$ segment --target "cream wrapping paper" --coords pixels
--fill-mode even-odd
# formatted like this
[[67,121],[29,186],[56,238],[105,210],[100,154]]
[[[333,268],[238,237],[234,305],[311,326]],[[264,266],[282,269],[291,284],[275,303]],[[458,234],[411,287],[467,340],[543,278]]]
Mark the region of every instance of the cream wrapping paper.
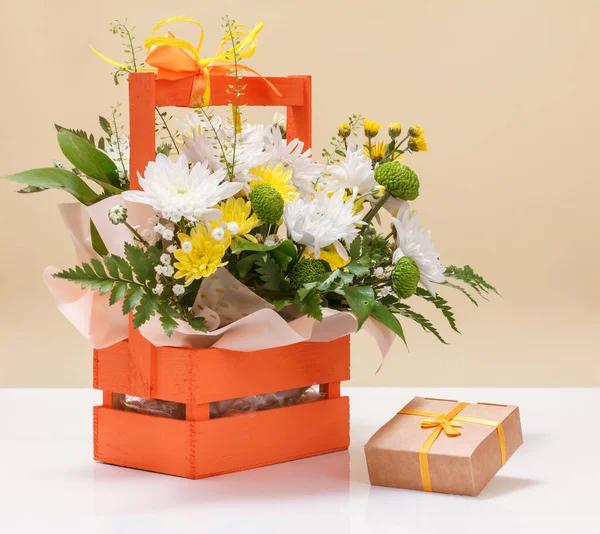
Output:
[[[204,280],[193,307],[195,315],[206,317],[208,332],[197,332],[183,322],[169,339],[163,331],[158,318],[154,317],[140,328],[141,334],[156,346],[197,347],[216,347],[231,350],[247,352],[304,342],[327,342],[355,332],[358,324],[353,314],[325,308],[322,322],[303,316],[286,320],[271,305],[233,277],[225,268],[220,268],[215,274]],[[109,307],[109,297],[88,289],[82,290],[76,284],[51,276],[60,270],[49,266],[44,272],[43,278],[59,310],[96,349],[104,348],[128,338],[128,317],[122,315],[120,303]],[[79,264],[100,256],[92,249],[89,220],[93,221],[110,253],[123,255],[124,242],[133,242],[131,232],[123,225],[114,226],[108,219],[108,211],[113,205],[122,204],[127,207],[129,222],[141,232],[153,229],[147,220],[154,214],[149,206],[125,202],[120,196],[112,196],[88,208],[78,203],[63,204],[59,206],[63,221],[71,237]],[[377,321],[370,317],[362,327],[375,339],[383,358],[387,355],[396,335]]]

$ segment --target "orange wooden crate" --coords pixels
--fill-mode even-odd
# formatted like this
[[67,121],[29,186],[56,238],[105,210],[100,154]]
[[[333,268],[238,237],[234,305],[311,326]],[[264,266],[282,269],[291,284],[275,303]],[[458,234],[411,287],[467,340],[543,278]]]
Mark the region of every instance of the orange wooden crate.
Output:
[[[94,388],[103,390],[103,405],[94,407],[94,458],[98,461],[195,479],[347,449],[349,442],[349,399],[340,395],[340,382],[349,379],[350,345],[348,336],[329,343],[306,343],[246,353],[219,349],[197,349],[154,346],[133,329],[130,322],[129,339],[104,349],[94,351]],[[138,188],[137,175],[155,155],[155,133],[154,114],[156,106],[188,106],[191,79],[174,82],[156,81],[154,73],[132,73],[129,77],[130,106],[131,188]],[[289,138],[302,138],[307,149],[311,144],[311,80],[309,76],[291,76],[279,78],[267,78],[280,90],[280,97],[260,78],[245,78],[246,90],[241,103],[249,105],[286,106]],[[210,402],[309,386],[319,384],[326,398],[315,402],[214,419],[210,419]],[[185,421],[129,412],[118,408],[114,394],[125,394],[177,402],[185,404]],[[226,87],[231,81],[222,77],[213,77],[211,105],[227,105]]]

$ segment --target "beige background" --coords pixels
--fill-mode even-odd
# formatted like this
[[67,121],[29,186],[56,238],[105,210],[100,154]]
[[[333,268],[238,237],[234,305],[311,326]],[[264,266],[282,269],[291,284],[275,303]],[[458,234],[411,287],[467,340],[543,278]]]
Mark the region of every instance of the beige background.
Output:
[[[421,176],[422,196],[415,205],[432,234],[445,263],[469,263],[499,287],[502,296],[475,308],[458,294],[450,294],[464,335],[454,335],[437,320],[451,345],[444,346],[412,324],[406,323],[411,353],[398,341],[380,373],[375,375],[380,359],[373,341],[361,333],[353,341],[353,383],[379,385],[479,385],[600,386],[599,339],[600,266],[598,200],[600,185],[598,149],[600,122],[598,58],[600,5],[597,1],[470,0],[337,2],[319,0],[289,1],[160,2],[151,0],[86,2],[61,0],[1,1],[3,74],[0,89],[2,112],[0,175],[49,164],[59,156],[52,123],[98,131],[96,117],[118,101],[126,102],[126,86],[113,87],[109,68],[88,51],[91,43],[111,57],[121,58],[119,41],[106,30],[114,17],[136,22],[140,41],[156,21],[178,14],[200,18],[207,29],[206,54],[213,50],[220,36],[220,17],[225,13],[249,25],[260,19],[266,23],[252,67],[267,75],[309,73],[314,76],[314,126],[317,154],[349,113],[356,112],[381,122],[420,123],[426,130],[431,152],[412,156],[409,163]],[[60,224],[56,204],[68,197],[55,191],[29,197],[14,194],[15,184],[0,182],[0,337],[0,386],[89,386],[91,382],[91,348],[55,309],[40,277],[46,264],[66,267],[74,261],[71,245]]]

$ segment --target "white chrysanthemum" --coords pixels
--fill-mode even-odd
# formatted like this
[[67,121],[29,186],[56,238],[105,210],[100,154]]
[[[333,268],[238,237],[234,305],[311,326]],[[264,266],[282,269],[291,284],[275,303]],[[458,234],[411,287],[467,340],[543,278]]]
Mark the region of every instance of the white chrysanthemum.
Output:
[[310,200],[298,197],[285,205],[283,217],[289,234],[296,243],[303,244],[314,248],[315,257],[319,259],[320,249],[333,244],[337,252],[344,260],[348,259],[348,254],[340,240],[344,240],[349,244],[359,232],[357,226],[363,224],[360,215],[355,215],[353,209],[354,204],[352,200],[344,201],[344,190],[339,190],[331,196],[324,191],[315,193],[314,198]]
[[130,148],[129,139],[126,135],[118,136],[114,133],[109,140],[105,143],[105,152],[115,164],[119,173],[120,178],[123,178],[128,175],[130,163]]
[[213,173],[208,169],[208,165],[197,163],[190,170],[185,155],[181,155],[176,162],[170,161],[166,156],[158,154],[155,162],[149,162],[143,178],[138,174],[141,191],[127,191],[123,193],[123,197],[126,201],[148,204],[161,213],[162,217],[176,223],[184,217],[190,221],[209,220],[219,219],[222,215],[219,209],[213,207],[223,200],[236,194],[242,188],[241,184],[224,181],[226,174],[225,170],[219,170]]
[[362,149],[359,149],[355,144],[348,147],[345,159],[338,164],[331,165],[327,169],[330,174],[329,183],[337,188],[346,188],[352,190],[354,198],[358,194],[365,194],[371,191],[376,184],[371,160],[365,156]]
[[397,218],[391,218],[397,233],[397,248],[392,256],[393,263],[397,263],[400,258],[406,256],[413,260],[419,269],[420,277],[420,282],[432,295],[436,295],[432,282],[442,283],[446,280],[443,274],[445,268],[441,263],[437,252],[431,239],[431,231],[418,226],[418,217],[416,213],[411,214],[409,204],[405,203],[399,208]]
[[[232,165],[235,178],[242,179],[246,176],[249,169],[263,164],[268,160],[268,155],[264,153],[265,137],[266,128],[262,125],[244,125],[241,132],[236,135],[233,128],[224,125],[217,116],[209,120],[191,111],[186,116],[187,123],[178,122],[182,129],[182,138],[178,143],[182,151],[191,163],[207,163],[210,170],[215,171]],[[234,150],[234,139],[236,145]]]
[[312,163],[311,149],[306,150],[303,154],[304,143],[297,139],[291,140],[288,144],[282,137],[281,130],[277,127],[271,127],[265,139],[265,150],[268,155],[268,159],[267,164],[275,167],[277,164],[282,163],[286,171],[291,171],[292,175],[291,179],[292,183],[302,194],[310,196],[314,191],[313,183],[320,178],[325,168],[324,165]]

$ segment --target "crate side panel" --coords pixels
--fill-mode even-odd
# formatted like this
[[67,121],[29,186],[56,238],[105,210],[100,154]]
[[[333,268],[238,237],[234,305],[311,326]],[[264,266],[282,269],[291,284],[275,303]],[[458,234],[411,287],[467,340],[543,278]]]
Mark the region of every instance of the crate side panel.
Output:
[[200,478],[288,461],[345,449],[349,446],[349,397],[335,399],[241,415],[193,423],[192,434],[193,445],[195,452],[195,478]]
[[125,411],[96,406],[94,410],[94,459],[101,462],[190,478],[193,472],[190,444],[190,422],[133,413]]
[[304,343],[252,352],[241,352],[218,349],[184,349],[165,347],[157,348],[155,398],[198,404],[300,387],[346,380],[350,378],[350,349],[349,336],[325,343]]
[[[266,77],[277,89],[281,93],[280,97],[261,77],[244,77],[244,84],[246,88],[240,98],[240,105],[267,106],[300,106],[304,105],[305,91],[303,82],[295,78],[287,77]],[[190,99],[193,77],[175,81],[167,80],[156,80],[156,106],[166,106],[190,107]],[[227,86],[232,83],[230,77],[216,76],[211,76],[211,100],[210,105],[217,106],[230,104],[231,97],[227,92]]]
[[94,373],[93,388],[113,392],[127,392],[129,380],[129,345],[127,340],[116,343],[108,348],[94,350],[94,360],[93,369]]

